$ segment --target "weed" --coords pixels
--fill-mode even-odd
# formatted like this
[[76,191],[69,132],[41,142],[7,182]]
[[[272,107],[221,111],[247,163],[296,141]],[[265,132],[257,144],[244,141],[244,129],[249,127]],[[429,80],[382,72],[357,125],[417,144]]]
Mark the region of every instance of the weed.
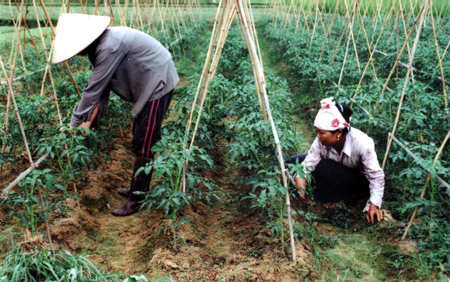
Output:
[[112,275],[103,273],[90,261],[86,255],[82,253],[77,255],[73,255],[67,251],[63,252],[62,251],[55,254],[44,250],[35,250],[30,253],[20,251],[20,245],[16,250],[11,252],[5,259],[0,269],[0,280],[3,281],[89,281],[119,281],[117,275]]

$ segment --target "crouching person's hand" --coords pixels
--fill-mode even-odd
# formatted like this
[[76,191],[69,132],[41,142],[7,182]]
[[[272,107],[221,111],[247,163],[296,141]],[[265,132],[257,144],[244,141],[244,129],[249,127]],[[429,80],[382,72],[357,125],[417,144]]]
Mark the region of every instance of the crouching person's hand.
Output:
[[375,221],[375,217],[376,218],[378,222],[382,220],[384,216],[384,210],[380,210],[377,206],[372,203],[370,203],[370,205],[369,209],[366,214],[366,219],[367,221],[372,223],[372,225]]
[[300,177],[297,176],[294,180],[296,185],[298,189],[299,195],[299,201],[302,205],[306,203],[305,192],[306,183],[305,180]]

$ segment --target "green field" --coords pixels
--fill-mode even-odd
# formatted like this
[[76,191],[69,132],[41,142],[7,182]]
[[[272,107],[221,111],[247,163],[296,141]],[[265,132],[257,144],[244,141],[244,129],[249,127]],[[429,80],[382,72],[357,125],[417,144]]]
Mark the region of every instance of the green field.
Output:
[[[249,55],[249,49],[242,37],[245,32],[236,16],[230,23],[215,30],[225,32],[220,36],[212,36],[217,7],[209,2],[189,6],[133,6],[133,2],[113,2],[106,10],[103,1],[98,9],[99,14],[114,14],[115,25],[125,25],[144,31],[159,40],[171,53],[180,77],[163,130],[163,139],[154,146],[155,158],[145,170],[155,169],[150,191],[146,193],[140,213],[124,218],[111,217],[110,212],[124,200],[115,191],[129,186],[134,158],[130,151],[132,132],[131,105],[113,94],[100,126],[90,130],[68,129],[73,109],[79,100],[74,84],[82,91],[93,71],[87,58],[77,56],[67,61],[70,72],[61,64],[47,66],[46,58],[49,53],[53,35],[41,6],[37,11],[41,28],[37,28],[36,15],[32,3],[28,1],[27,28],[16,29],[17,7],[0,4],[0,55],[2,66],[0,78],[0,186],[3,191],[30,166],[30,155],[34,162],[48,152],[47,158],[0,201],[0,281],[430,281],[450,282],[450,147],[449,143],[450,41],[449,1],[439,0],[418,19],[422,1],[402,1],[403,13],[396,7],[390,13],[393,1],[362,1],[352,15],[354,2],[326,0],[294,2],[252,2],[259,51],[269,103],[263,105],[255,82],[254,67],[258,65]],[[382,209],[387,210],[385,219],[374,224],[368,223],[362,210],[366,200],[355,204],[347,203],[330,208],[314,199],[314,179],[306,189],[307,205],[299,201],[299,190],[293,185],[284,185],[276,150],[274,128],[279,139],[283,158],[308,151],[316,136],[314,119],[325,96],[353,108],[351,125],[372,137],[380,164],[384,163],[385,183]],[[44,1],[54,26],[61,11],[67,9],[54,1]],[[13,80],[12,87],[18,112],[12,102],[4,70]],[[186,172],[186,193],[182,192],[183,161],[190,160]],[[84,8],[89,15],[95,12],[95,2],[90,1]],[[71,3],[70,13],[82,13],[79,3]],[[303,174],[301,166],[287,166],[292,174]],[[288,219],[286,192],[290,200],[292,234]],[[195,98],[199,91],[205,94],[203,108]],[[392,132],[399,141],[388,146]],[[203,73],[205,63],[218,63]],[[265,119],[268,104],[272,119]],[[191,113],[194,122],[187,133]],[[190,146],[195,126],[197,135]],[[292,246],[297,250],[294,264]]]

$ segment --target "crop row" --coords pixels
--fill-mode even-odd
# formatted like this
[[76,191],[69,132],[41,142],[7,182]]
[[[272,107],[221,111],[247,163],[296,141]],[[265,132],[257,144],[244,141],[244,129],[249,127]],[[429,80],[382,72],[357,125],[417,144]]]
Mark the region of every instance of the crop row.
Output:
[[[72,111],[79,99],[73,85],[69,80],[68,75],[58,66],[52,66],[53,79],[58,103],[54,99],[52,87],[48,80],[44,85],[44,95],[40,95],[43,72],[39,71],[45,67],[45,62],[39,58],[34,48],[27,45],[25,52],[27,74],[14,82],[15,97],[23,123],[26,138],[34,160],[47,153],[48,158],[19,183],[19,188],[10,193],[1,201],[0,205],[8,208],[7,218],[35,234],[41,231],[40,227],[48,220],[49,213],[57,210],[64,215],[68,210],[66,198],[80,199],[77,188],[81,189],[86,185],[88,180],[84,175],[85,170],[109,165],[109,154],[113,147],[113,140],[117,138],[125,138],[131,123],[131,107],[114,94],[110,98],[109,108],[99,127],[94,130],[84,130],[80,129],[68,130],[66,126],[70,121]],[[72,255],[66,252],[55,253],[37,249],[30,254],[20,252],[20,246],[12,246],[13,250],[1,265],[0,270],[0,278],[10,281],[24,279],[31,276],[35,279],[75,280],[80,281],[104,281],[105,277],[111,280],[117,281],[123,274],[111,275],[102,274],[100,270],[88,260],[84,254]],[[14,165],[23,170],[28,166],[26,156],[22,153],[25,149],[21,132],[14,113],[6,111],[6,106],[3,102],[0,106],[0,120],[3,124],[7,118],[9,122],[7,134],[1,130],[1,146],[5,151],[0,156],[0,163],[4,174]],[[184,64],[183,52],[189,53],[188,46],[193,46],[206,29],[206,21],[198,21],[196,25],[182,34],[169,33],[156,35],[161,42],[169,47],[177,63]],[[165,147],[153,164],[156,168],[155,177],[178,165],[173,160],[177,161],[186,156],[186,151],[179,150],[176,145]],[[92,72],[84,58],[76,57],[69,61],[77,86],[86,85]],[[206,167],[212,165],[211,159],[203,154],[204,149],[194,149],[189,152],[189,158],[200,156],[205,158],[204,163]],[[178,208],[183,208],[183,199],[190,200],[189,196],[181,195],[179,199],[171,199],[172,203],[176,203]],[[177,140],[172,131],[164,141],[170,140],[175,145]],[[164,180],[180,181],[179,175],[172,175]],[[200,182],[191,173],[187,182]],[[39,187],[45,200],[41,203],[37,193]],[[153,194],[148,196],[148,207],[152,206]],[[36,260],[45,261],[46,268],[40,267]],[[152,193],[158,193],[158,183]],[[6,88],[2,85],[2,93],[7,93]],[[165,212],[169,212],[168,206],[164,205]],[[61,126],[57,106],[61,115]],[[19,271],[16,265],[23,265]],[[172,150],[169,158],[167,150]],[[155,208],[163,206],[158,203]]]
[[[432,161],[450,128],[440,81],[434,79],[438,71],[437,67],[436,52],[431,47],[434,43],[430,25],[423,27],[413,66],[420,70],[414,77],[414,83],[408,84],[395,136],[403,142],[422,162],[416,162],[398,145],[394,143],[389,154],[386,169],[385,207],[398,219],[408,221],[414,207],[419,207],[419,214],[426,219],[427,224],[414,224],[409,234],[411,239],[420,239],[420,259],[427,262],[427,269],[433,269],[442,264],[449,266],[449,257],[450,241],[448,236],[441,236],[450,229],[449,216],[449,191],[444,187],[432,179],[428,194],[425,198],[418,198],[425,185],[428,171],[445,179],[450,179],[449,160],[450,153],[444,154],[435,165]],[[382,33],[377,49],[384,51],[388,56],[376,55],[374,61],[377,79],[372,71],[368,71],[356,96],[354,95],[362,75],[361,69],[367,64],[370,56],[360,24],[354,27],[357,57],[351,47],[345,60],[345,45],[337,52],[331,48],[329,41],[324,45],[327,35],[317,28],[313,40],[308,36],[303,36],[293,27],[279,28],[280,23],[267,21],[263,26],[266,38],[272,46],[272,54],[281,62],[287,66],[287,75],[295,91],[297,106],[295,112],[312,123],[312,119],[321,99],[327,96],[332,96],[341,103],[353,106],[354,114],[352,124],[366,132],[374,139],[380,162],[385,154],[388,134],[393,128],[397,110],[405,82],[406,70],[398,68],[398,75],[389,82],[390,91],[382,92],[387,77],[395,62],[397,48],[396,39],[392,40],[392,31]],[[332,40],[336,49],[340,35],[344,29],[342,21],[333,26]],[[380,35],[381,27],[373,28],[368,19],[365,23],[368,38],[376,38]],[[446,26],[438,39],[441,49],[448,37],[450,31]],[[450,59],[443,61],[446,76],[450,74]],[[407,53],[400,59],[408,63]]]

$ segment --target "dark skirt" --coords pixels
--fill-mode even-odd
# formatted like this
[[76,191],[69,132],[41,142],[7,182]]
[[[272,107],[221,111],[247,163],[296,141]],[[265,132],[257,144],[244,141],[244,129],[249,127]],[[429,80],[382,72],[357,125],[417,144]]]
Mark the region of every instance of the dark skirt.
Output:
[[[311,174],[313,178],[313,182],[312,183],[315,188],[313,194],[315,200],[324,203],[335,203],[343,201],[352,204],[356,204],[357,201],[363,199],[368,199],[370,194],[369,186],[369,182],[363,173],[358,170],[346,167],[342,164],[329,159],[322,159]],[[299,155],[291,156],[288,163],[302,163],[307,154],[301,154]]]

